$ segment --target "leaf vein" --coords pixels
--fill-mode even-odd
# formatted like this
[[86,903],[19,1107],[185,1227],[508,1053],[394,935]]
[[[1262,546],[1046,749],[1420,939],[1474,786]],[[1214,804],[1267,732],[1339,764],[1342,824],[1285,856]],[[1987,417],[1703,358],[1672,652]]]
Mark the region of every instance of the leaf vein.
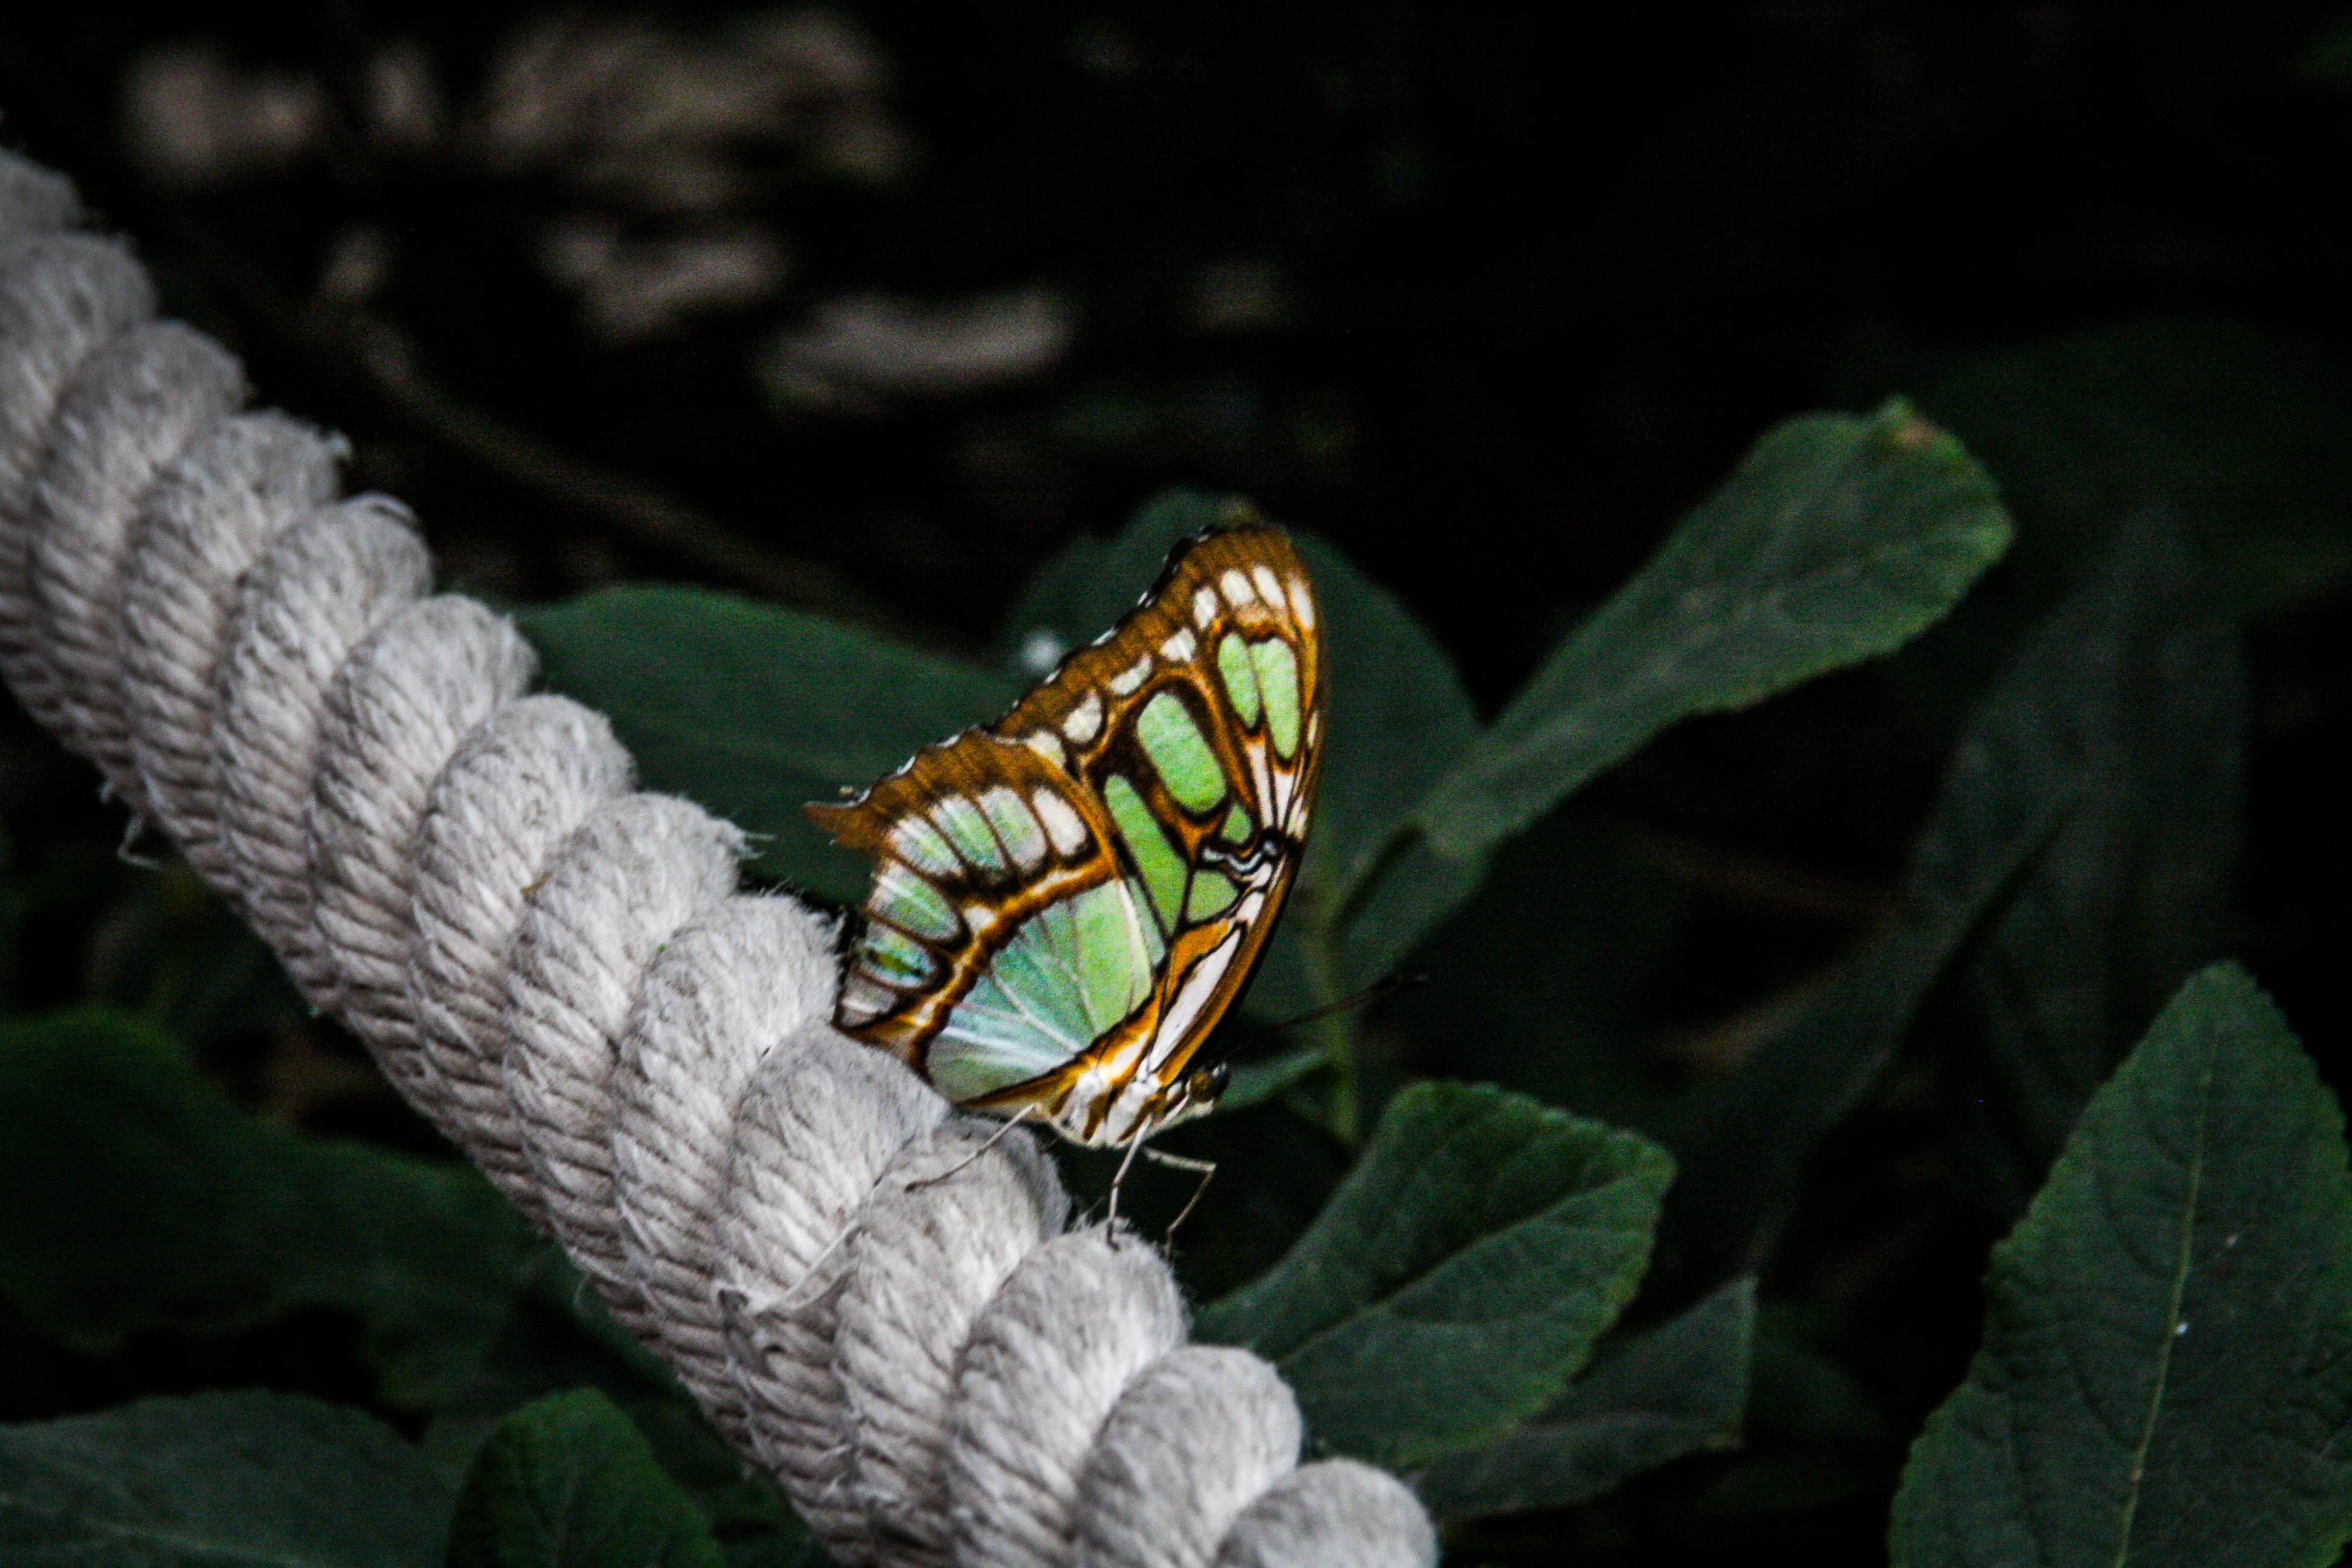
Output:
[[2183,1206],[2169,1298],[2141,1435],[2133,1453],[2113,1566],[2122,1568],[2128,1558],[2139,1500],[2142,1494],[2147,1464],[2166,1394],[2174,1348],[2180,1335],[2180,1315],[2191,1265],[2197,1208],[2201,1191],[2214,1075],[2213,1043],[2209,1035],[2200,1073]]

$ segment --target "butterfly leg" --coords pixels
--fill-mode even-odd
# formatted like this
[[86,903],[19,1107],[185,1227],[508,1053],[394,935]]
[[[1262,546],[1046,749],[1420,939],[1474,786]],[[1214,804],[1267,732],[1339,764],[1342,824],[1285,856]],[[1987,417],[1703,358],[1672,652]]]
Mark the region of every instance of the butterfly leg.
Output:
[[1139,1127],[1127,1146],[1127,1151],[1112,1180],[1107,1201],[1106,1233],[1116,1236],[1118,1202],[1121,1188],[1137,1156],[1145,1147],[1145,1140],[1150,1130],[1149,1122]]
[[951,1179],[992,1150],[1040,1107],[1034,1101],[1025,1105],[1013,1117],[1007,1120],[978,1148],[947,1171],[909,1184],[909,1189],[926,1187]]
[[1155,1163],[1168,1167],[1199,1173],[1201,1179],[1186,1204],[1168,1227],[1165,1239],[1171,1244],[1176,1232],[1202,1197],[1217,1168],[1216,1162],[1177,1155],[1155,1149],[1146,1149],[1143,1152]]

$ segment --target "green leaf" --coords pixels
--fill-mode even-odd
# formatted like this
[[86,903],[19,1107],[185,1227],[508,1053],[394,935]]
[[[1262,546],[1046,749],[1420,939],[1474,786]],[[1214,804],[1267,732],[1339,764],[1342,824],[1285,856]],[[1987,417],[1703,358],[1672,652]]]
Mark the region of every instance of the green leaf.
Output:
[[699,1419],[665,1418],[667,1406],[691,1410],[690,1398],[661,1363],[611,1320],[562,1250],[550,1247],[535,1258],[506,1319],[456,1391],[437,1405],[423,1438],[424,1447],[445,1469],[462,1477],[498,1426],[524,1407],[551,1394],[592,1387],[603,1392],[645,1429],[698,1433],[716,1451],[689,1444],[683,1467],[695,1480],[709,1481],[740,1468]]
[[533,1244],[519,1215],[470,1168],[434,1164],[365,1145],[312,1139],[256,1121],[237,1110],[151,1026],[103,1008],[89,1007],[0,1026],[0,1290],[42,1330],[78,1348],[104,1352],[141,1330],[217,1331],[261,1323],[304,1305],[343,1308],[360,1316],[387,1399],[427,1405],[452,1390],[506,1316]]
[[1838,1356],[1837,1348],[1853,1343],[1853,1325],[1821,1310],[1778,1304],[1759,1310],[1754,1344],[1754,1370],[1742,1434],[1745,1449],[1709,1489],[1713,1504],[1727,1514],[1783,1511],[1865,1496],[1884,1500],[1893,1490],[1901,1464],[1901,1443],[1869,1394]]
[[1671,1142],[1686,1173],[1672,1203],[1669,1226],[1676,1241],[1677,1279],[1717,1278],[1721,1269],[1759,1268],[1795,1203],[1806,1158],[1819,1139],[1863,1100],[1902,1044],[1923,1002],[2045,847],[2073,804],[2070,799],[2043,800],[2038,814],[2021,814],[1995,826],[1969,822],[1960,785],[1951,779],[1922,839],[1897,913],[1885,932],[1839,971],[1787,1026],[1757,1048],[1735,1074],[1685,1111]]
[[92,939],[89,982],[91,996],[151,1019],[191,1050],[200,1051],[215,1042],[301,1020],[309,1012],[275,954],[224,901],[211,893],[185,863],[173,859],[152,873],[131,878],[128,894],[108,912]]
[[1642,1139],[1488,1087],[1424,1082],[1409,1087],[1391,1102],[1356,1168],[1307,1232],[1273,1270],[1202,1313],[1202,1337],[1245,1344],[1277,1363],[1298,1394],[1312,1434],[1334,1448],[1391,1465],[1419,1464],[1492,1440],[1548,1405],[1590,1357],[1594,1342],[1629,1301],[1646,1264],[1659,1203],[1674,1170],[1668,1156]]
[[1073,538],[1032,576],[1005,618],[998,644],[1005,668],[1024,684],[1041,679],[1068,652],[1087,643],[1129,612],[1153,586],[1171,551],[1182,540],[1247,510],[1246,502],[1185,489],[1171,489],[1150,500],[1110,540],[1082,533]]
[[1337,931],[1336,989],[1342,994],[1382,979],[1476,886],[1484,867],[1473,862],[1440,860],[1406,839],[1414,806],[1478,740],[1477,716],[1452,663],[1429,632],[1396,596],[1366,577],[1332,547],[1310,538],[1299,542],[1326,607],[1325,644],[1330,669],[1330,730],[1307,870],[1318,920]]
[[1887,931],[1700,1106],[1674,1144],[1690,1174],[1673,1204],[1682,1258],[1694,1271],[1756,1266],[1793,1200],[1803,1157],[1818,1138],[1862,1100],[1897,1049],[1927,994],[1958,961],[1963,984],[1945,1023],[1973,1023],[1986,1050],[1985,1133],[1970,1149],[1991,1164],[1998,1209],[2013,1215],[2090,1093],[2189,971],[2215,952],[2231,890],[2242,760],[2243,676],[2233,628],[2209,595],[2190,542],[2168,510],[2150,508],[2118,527],[2104,559],[2032,634],[1978,702],[1915,852],[1900,910]]
[[1866,1499],[1879,1510],[1894,1488],[1902,1458],[1898,1442],[1870,1396],[1843,1363],[1833,1347],[1853,1342],[1853,1326],[1833,1311],[1783,1303],[1760,1305],[1753,1328],[1753,1366],[1738,1454],[1720,1465],[1691,1503],[1689,1524],[1697,1534],[1722,1539],[1752,1538],[1781,1517]]
[[1484,863],[1445,860],[1427,853],[1409,829],[1412,805],[1476,739],[1476,715],[1446,655],[1399,599],[1364,575],[1333,547],[1303,535],[1297,541],[1321,597],[1330,702],[1325,767],[1293,910],[1278,927],[1247,1003],[1260,1016],[1285,1017],[1331,1003],[1381,980],[1479,883]]
[[723,1537],[719,1543],[729,1568],[831,1568],[833,1561],[803,1529],[791,1533],[767,1532]]
[[666,1476],[644,1436],[608,1398],[593,1389],[543,1398],[503,1421],[478,1455],[459,1496],[447,1559],[451,1568],[719,1568],[723,1559],[709,1526],[690,1499]]
[[1499,1085],[1600,1120],[1658,1136],[1681,1099],[1643,1047],[1649,1005],[1680,928],[1685,892],[1626,830],[1573,802],[1542,820],[1499,854],[1477,895],[1419,950],[1412,965],[1427,981],[1402,992],[1388,1007],[1413,1038],[1442,1049],[1447,1072]]
[[1438,853],[1468,859],[1523,828],[1663,728],[1693,714],[1747,706],[1822,673],[1889,652],[1945,615],[2009,542],[2011,528],[1986,475],[1955,440],[1895,400],[1868,418],[1813,414],[1768,431],[1725,486],[1687,517],[1652,562],[1558,648],[1466,757],[1423,802],[1416,818]]
[[2189,981],[2114,1079],[2098,1092],[2024,1219],[1992,1255],[1985,1341],[1965,1384],[1931,1419],[1914,1449],[1895,1508],[1891,1540],[1895,1568],[1990,1568],[2030,1562],[2042,1568],[2326,1568],[2352,1532],[2352,1192],[2340,1111],[2276,1010],[2237,965],[2217,965]]
[[1234,1063],[1230,1083],[1217,1103],[1220,1113],[1237,1111],[1270,1100],[1328,1064],[1328,1054],[1321,1045],[1297,1047],[1268,1058]]
[[142,1402],[97,1415],[0,1428],[0,1558],[22,1568],[423,1568],[439,1563],[453,1506],[449,1487],[413,1447],[371,1416],[300,1396],[249,1391]]
[[2064,815],[1966,966],[1966,1000],[1987,1054],[1986,1114],[2000,1136],[1979,1141],[1979,1154],[2008,1168],[1994,1173],[2004,1218],[2021,1209],[2089,1098],[2189,974],[2221,951],[2234,889],[2245,748],[2245,676],[2235,627],[2186,528],[2168,508],[2148,508],[2124,522],[2082,584],[2032,637],[1980,704],[1946,795],[1956,822],[1929,846],[2015,833],[2063,800]]
[[1495,1443],[1440,1459],[1413,1479],[1416,1490],[1436,1517],[1448,1521],[1582,1504],[1649,1469],[1701,1450],[1728,1447],[1737,1440],[1748,1395],[1755,1312],[1755,1280],[1743,1277],[1668,1321],[1636,1337],[1534,1417]]
[[1698,1107],[1672,1142],[1689,1174],[1670,1205],[1679,1258],[1694,1278],[1759,1263],[1795,1198],[1803,1159],[1819,1137],[1861,1101],[1896,1052],[1928,992],[1958,963],[1961,984],[1944,1024],[1974,1026],[1985,1049],[1980,1136],[1969,1148],[1986,1163],[1997,1211],[2013,1215],[2095,1086],[2194,964],[2213,955],[2227,910],[2237,828],[2243,679],[2233,631],[2205,593],[2189,542],[2167,512],[2155,509],[2119,528],[2105,558],[2028,640],[1979,702],[1916,850],[1901,905],[1890,928]]
[[2339,86],[2352,79],[2352,24],[2339,22],[2309,48],[2299,65],[2300,74]]
[[509,1318],[463,1384],[435,1413],[423,1442],[427,1454],[452,1474],[463,1475],[499,1426],[529,1405],[558,1393],[593,1388],[625,1414],[667,1475],[729,1536],[730,1549],[751,1533],[763,1538],[784,1561],[822,1561],[811,1537],[772,1482],[747,1468],[705,1419],[669,1371],[613,1321],[563,1256],[551,1247],[541,1254]]
[[2036,342],[1959,363],[1921,391],[1920,404],[1951,428],[1996,475],[2021,527],[2017,564],[2029,577],[2063,582],[2098,552],[2115,520],[2160,497],[2174,502],[2199,530],[2220,567],[2220,584],[2238,608],[2255,615],[2305,601],[2352,575],[2352,532],[2343,521],[2352,504],[2352,380],[2336,350],[2236,322],[2157,319]]
[[610,589],[522,614],[518,622],[541,654],[547,687],[604,710],[635,756],[644,787],[686,795],[754,834],[755,868],[844,902],[862,899],[871,872],[863,858],[834,848],[802,816],[801,805],[870,784],[908,759],[919,748],[998,716],[1020,695],[1019,682],[801,614],[698,589],[637,586]]

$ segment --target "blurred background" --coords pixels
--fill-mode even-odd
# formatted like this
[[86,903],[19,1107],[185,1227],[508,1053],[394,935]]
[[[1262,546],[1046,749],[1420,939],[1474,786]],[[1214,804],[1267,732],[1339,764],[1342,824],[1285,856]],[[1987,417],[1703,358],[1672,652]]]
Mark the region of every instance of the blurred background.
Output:
[[[1688,723],[1612,773],[1502,863],[1486,905],[1509,920],[1445,932],[1420,960],[1459,1036],[1506,1005],[1554,1009],[1565,1052],[1605,1055],[1607,1070],[1497,1061],[1423,1027],[1430,995],[1383,1005],[1408,1069],[1496,1078],[1616,1119],[1729,1073],[1883,923],[1977,695],[2131,515],[2177,517],[2244,679],[2197,688],[2186,771],[2135,777],[2155,826],[2113,841],[2147,872],[2147,900],[2091,934],[2126,969],[2099,1028],[2127,1044],[2190,963],[2231,951],[2273,990],[2340,1089],[2347,1067],[2345,773],[2326,754],[2352,715],[2351,15],[2339,3],[1934,5],[1873,0],[1591,8],[1296,0],[553,9],[478,4],[137,5],[14,5],[0,24],[0,141],[73,175],[104,222],[131,234],[176,312],[241,353],[264,399],[347,434],[352,482],[414,503],[451,586],[515,603],[652,577],[732,589],[978,659],[1037,565],[1173,482],[1236,492],[1339,544],[1429,624],[1488,713],[1775,420],[1903,395],[1961,437],[2002,488],[2020,542],[1949,623],[1902,655],[1742,713]],[[1766,1277],[1801,1342],[1836,1319],[1837,1367],[1783,1357],[1784,1414],[1838,1403],[1845,1458],[1749,1477],[1711,1528],[1869,1561],[1901,1440],[1958,1377],[1973,1342],[1985,1245],[2014,1218],[2013,1182],[1953,1172],[1958,1090],[1932,1064],[1897,1070],[1821,1154],[1813,1191]],[[12,704],[0,724],[0,991],[17,1011],[101,995],[168,1019],[247,1105],[291,1124],[425,1145],[351,1045],[289,1007],[257,953],[182,875],[118,861],[119,815]],[[220,1378],[335,1384],[336,1331],[63,1361],[1,1328],[0,1413],[16,1419]],[[1486,1545],[1496,1563],[1694,1544],[1672,1480]],[[1444,972],[1518,942],[1544,973],[1517,998],[1445,992]],[[1279,1247],[1281,1215],[1195,1284],[1230,1284]],[[1309,1215],[1339,1166],[1308,1148],[1285,1201]],[[2117,733],[2183,716],[2161,683],[2137,687]]]

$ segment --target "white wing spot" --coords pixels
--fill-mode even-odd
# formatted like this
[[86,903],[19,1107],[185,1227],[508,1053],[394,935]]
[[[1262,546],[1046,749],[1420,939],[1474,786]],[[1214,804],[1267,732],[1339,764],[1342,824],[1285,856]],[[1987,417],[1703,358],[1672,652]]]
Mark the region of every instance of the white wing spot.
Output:
[[1312,591],[1303,579],[1293,578],[1289,584],[1289,597],[1295,616],[1303,628],[1312,632],[1316,624],[1316,611]]
[[1104,715],[1104,709],[1098,693],[1089,690],[1085,697],[1062,721],[1062,731],[1072,743],[1082,746],[1087,744],[1099,733]]
[[925,818],[908,816],[891,829],[890,843],[894,851],[917,869],[935,878],[959,874],[962,866],[949,843]]
[[912,934],[937,942],[952,941],[956,935],[952,908],[939,895],[939,889],[905,862],[887,860],[878,863],[867,906],[880,912],[884,918],[908,930]]
[[1160,645],[1160,655],[1172,663],[1185,663],[1192,660],[1198,650],[1198,644],[1191,631],[1181,629]]
[[1002,872],[1005,868],[1000,854],[1000,847],[976,801],[962,795],[944,795],[933,805],[930,816],[949,842],[956,847],[960,855],[977,870]]
[[1126,697],[1139,689],[1150,674],[1153,661],[1150,653],[1145,653],[1132,667],[1109,679],[1108,685],[1116,695]]
[[1278,610],[1286,608],[1287,601],[1279,580],[1269,567],[1261,564],[1253,568],[1251,575],[1260,593],[1270,605]]
[[1219,612],[1216,592],[1212,588],[1204,585],[1196,591],[1192,603],[1192,614],[1195,625],[1204,631],[1213,625]]
[[1228,569],[1219,577],[1219,586],[1226,601],[1236,610],[1256,601],[1256,595],[1248,580],[1238,570]]
[[1038,730],[1021,736],[1022,742],[1055,767],[1067,771],[1069,766],[1068,752],[1059,738],[1048,731]]
[[989,786],[979,797],[979,805],[1020,868],[1025,871],[1033,870],[1044,860],[1047,842],[1038,822],[1017,794],[1003,784]]
[[895,994],[877,984],[861,973],[853,973],[846,980],[836,1004],[835,1016],[837,1024],[845,1028],[855,1027],[868,1022],[887,1011],[898,1000]]
[[1270,749],[1260,746],[1244,747],[1251,770],[1255,799],[1266,811],[1270,821],[1283,821],[1285,817],[1276,805],[1274,777],[1269,766]]
[[1156,1070],[1172,1056],[1192,1030],[1195,1021],[1240,950],[1242,931],[1247,927],[1238,921],[1223,940],[1198,961],[1182,979],[1159,1023],[1145,1066],[1148,1070]]
[[1075,855],[1087,845],[1089,837],[1083,818],[1068,803],[1049,790],[1038,789],[1031,792],[1030,804],[1044,825],[1056,852],[1065,857]]

